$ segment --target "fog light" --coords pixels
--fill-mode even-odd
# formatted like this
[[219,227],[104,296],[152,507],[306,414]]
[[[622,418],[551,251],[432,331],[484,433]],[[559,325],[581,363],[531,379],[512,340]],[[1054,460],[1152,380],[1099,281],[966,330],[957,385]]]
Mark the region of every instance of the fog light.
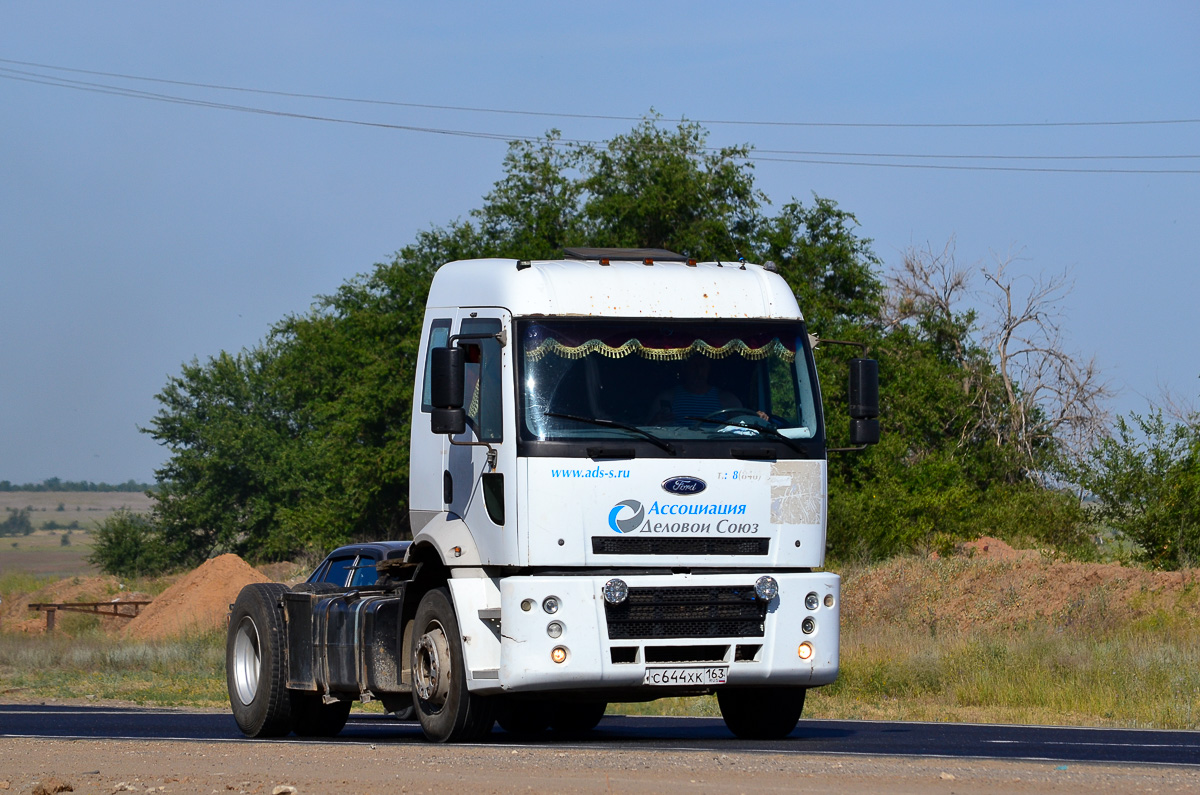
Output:
[[802,631],[806,634],[813,634],[816,629],[815,621],[810,617],[806,617],[802,623]]
[[606,602],[614,605],[623,603],[628,598],[628,587],[625,581],[618,578],[614,578],[609,580],[603,587],[603,596]]
[[799,645],[798,650],[798,655],[801,660],[807,660],[812,658],[814,651],[812,645],[806,641]]
[[834,603],[834,598],[832,594],[827,594],[824,598],[824,605],[827,607],[833,607]]
[[551,657],[552,661],[558,664],[565,662],[567,655],[567,648],[560,646],[558,646],[551,650]]
[[531,611],[534,605],[534,601],[530,599],[526,599],[521,602],[521,609],[526,612]]
[[554,596],[549,596],[542,602],[542,606],[545,612],[549,614],[554,614],[559,610],[560,602],[558,598]]
[[772,576],[762,576],[755,582],[755,592],[757,597],[762,600],[769,602],[778,594],[778,583]]
[[808,610],[813,611],[819,608],[820,602],[818,594],[814,592],[809,592],[805,598],[805,605]]
[[559,622],[555,621],[547,625],[547,630],[548,636],[555,639],[560,637],[563,632],[563,625]]

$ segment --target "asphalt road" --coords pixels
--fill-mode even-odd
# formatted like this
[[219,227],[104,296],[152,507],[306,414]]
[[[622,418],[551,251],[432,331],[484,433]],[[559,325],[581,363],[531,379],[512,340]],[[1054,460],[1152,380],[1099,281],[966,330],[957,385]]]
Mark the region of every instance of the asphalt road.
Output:
[[[840,754],[882,756],[929,756],[959,758],[1032,759],[1069,762],[1108,762],[1138,764],[1200,765],[1200,732],[933,723],[803,720],[787,739],[776,741],[743,741],[733,738],[720,719],[607,716],[596,730],[582,738],[560,739],[551,734],[532,742],[516,739],[496,727],[485,744],[605,749],[738,751],[755,753]],[[241,736],[230,714],[129,708],[22,704],[0,706],[0,738],[190,740],[217,742],[253,742]],[[295,737],[267,742],[382,743],[410,744],[424,742],[418,724],[373,714],[355,714],[337,739],[303,740]]]

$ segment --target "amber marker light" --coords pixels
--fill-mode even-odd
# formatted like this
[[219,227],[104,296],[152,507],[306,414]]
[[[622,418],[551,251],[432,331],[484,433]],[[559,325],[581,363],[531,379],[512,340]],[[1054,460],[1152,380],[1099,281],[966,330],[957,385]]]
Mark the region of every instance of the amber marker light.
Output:
[[557,646],[551,650],[551,657],[552,661],[558,664],[565,662],[567,655],[567,651],[565,647]]
[[812,645],[806,641],[800,644],[798,648],[798,655],[801,660],[808,660],[812,658],[814,651]]

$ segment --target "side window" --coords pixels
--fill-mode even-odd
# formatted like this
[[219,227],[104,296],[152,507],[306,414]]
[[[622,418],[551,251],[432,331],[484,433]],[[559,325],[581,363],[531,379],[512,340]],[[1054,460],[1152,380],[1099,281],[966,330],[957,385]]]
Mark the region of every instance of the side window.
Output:
[[331,560],[328,568],[322,578],[322,581],[341,587],[345,585],[348,573],[354,561],[354,556],[341,557]]
[[[462,341],[466,351],[465,384],[465,400],[468,423],[475,432],[481,442],[502,442],[503,401],[502,380],[502,351],[499,341],[495,339]],[[462,334],[497,333],[501,330],[501,322],[495,318],[463,319],[461,330]]]
[[430,353],[432,349],[446,346],[450,335],[451,319],[436,319],[432,321],[425,357],[422,398],[422,412],[428,412],[432,411],[431,398],[431,369],[432,363]]
[[351,587],[368,586],[374,585],[377,580],[377,569],[375,568],[376,560],[370,556],[364,555],[357,560],[350,584]]

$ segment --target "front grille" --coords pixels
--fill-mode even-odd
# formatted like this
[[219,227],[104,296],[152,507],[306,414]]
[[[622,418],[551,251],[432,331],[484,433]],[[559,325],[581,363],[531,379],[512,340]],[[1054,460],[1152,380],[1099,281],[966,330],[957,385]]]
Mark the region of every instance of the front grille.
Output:
[[615,640],[649,638],[763,637],[766,604],[756,599],[753,585],[735,586],[682,587],[666,588],[630,588],[627,600],[617,605],[605,603],[605,608],[609,638]]
[[680,538],[604,536],[591,538],[593,554],[622,555],[766,555],[769,551],[769,539],[688,537]]

